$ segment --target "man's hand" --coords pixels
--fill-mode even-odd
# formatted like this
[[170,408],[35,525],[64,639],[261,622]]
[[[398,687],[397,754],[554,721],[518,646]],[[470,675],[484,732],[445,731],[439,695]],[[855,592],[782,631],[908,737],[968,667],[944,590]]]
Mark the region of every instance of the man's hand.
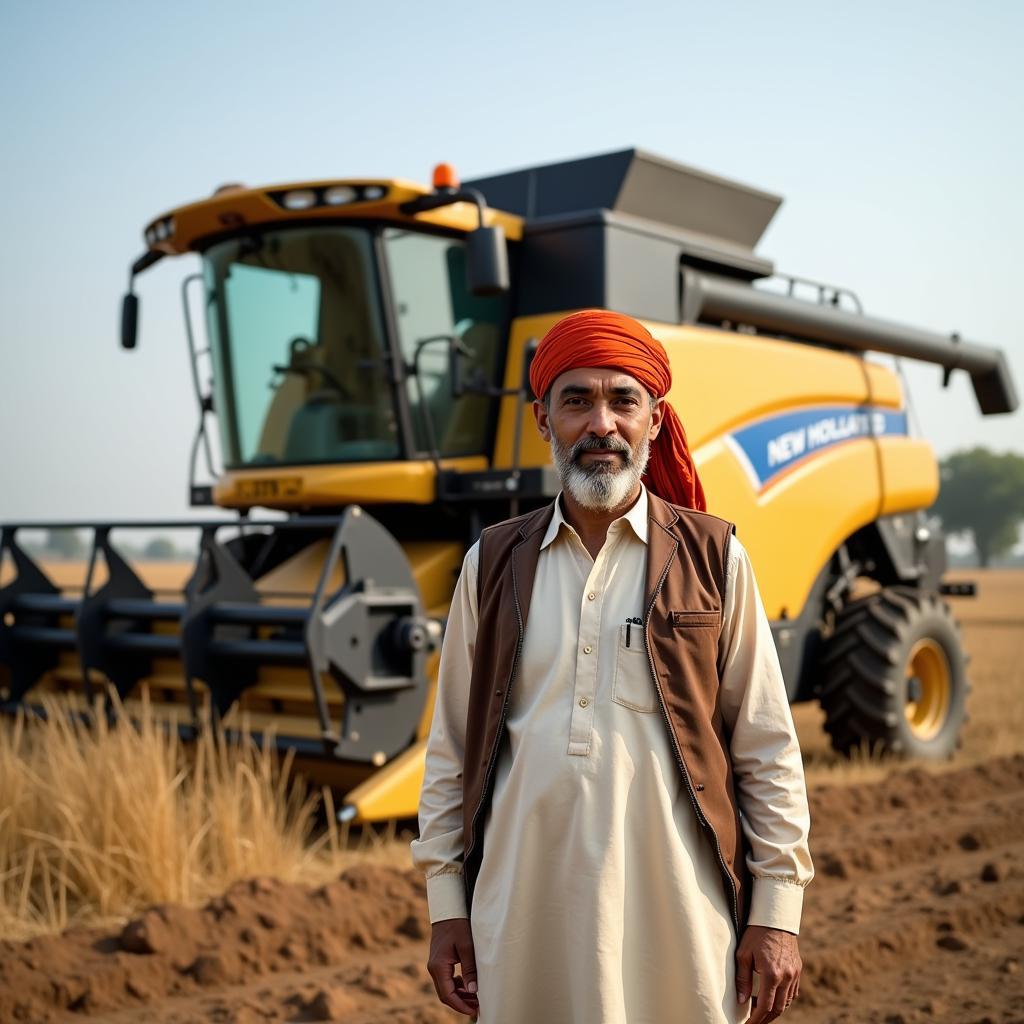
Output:
[[[429,957],[427,966],[438,996],[442,1003],[461,1013],[475,1018],[479,1012],[476,969],[473,943],[469,919],[464,918],[453,918],[433,923]],[[461,977],[455,977],[455,964],[461,964]]]
[[761,926],[751,925],[746,928],[736,953],[737,969],[736,980],[739,1002],[744,1003],[752,996],[752,972],[759,974],[760,984],[755,1009],[749,1020],[749,1024],[760,1024],[777,1019],[798,995],[802,965],[796,936],[788,932]]

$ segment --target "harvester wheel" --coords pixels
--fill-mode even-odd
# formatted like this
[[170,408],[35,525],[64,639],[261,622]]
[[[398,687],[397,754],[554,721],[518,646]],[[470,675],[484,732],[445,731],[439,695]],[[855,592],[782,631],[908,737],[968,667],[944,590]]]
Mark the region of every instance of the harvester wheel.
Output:
[[969,691],[958,625],[940,595],[895,585],[851,603],[840,611],[821,658],[822,681],[818,693],[826,716],[825,725],[835,749],[847,755],[859,748],[910,757],[945,758],[955,753],[965,715],[966,698]]

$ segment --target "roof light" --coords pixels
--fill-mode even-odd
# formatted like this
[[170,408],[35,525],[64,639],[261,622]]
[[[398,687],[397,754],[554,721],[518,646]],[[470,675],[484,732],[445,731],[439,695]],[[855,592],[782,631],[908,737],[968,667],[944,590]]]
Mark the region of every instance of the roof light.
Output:
[[339,207],[365,201],[378,201],[383,199],[389,194],[389,187],[385,184],[378,184],[336,183],[338,184],[309,187],[298,187],[286,190],[273,190],[266,193],[267,197],[281,208],[295,212],[327,207]]
[[317,201],[316,193],[310,189],[295,189],[285,193],[282,198],[283,205],[288,209],[293,210],[303,210],[308,209],[316,205]]
[[435,166],[433,173],[433,188],[438,191],[447,189],[458,190],[460,183],[457,174],[452,165],[445,163],[440,163]]
[[358,193],[354,187],[346,185],[338,185],[326,189],[324,193],[324,201],[327,205],[336,206],[344,205],[354,201],[358,198]]

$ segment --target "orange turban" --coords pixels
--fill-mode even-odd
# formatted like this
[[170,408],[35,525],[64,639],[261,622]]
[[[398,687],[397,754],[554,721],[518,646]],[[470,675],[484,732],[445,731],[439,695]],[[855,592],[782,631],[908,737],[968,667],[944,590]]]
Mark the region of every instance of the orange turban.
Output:
[[[530,368],[530,383],[535,395],[542,399],[556,378],[567,370],[586,367],[617,369],[634,378],[655,397],[664,397],[671,385],[671,370],[665,348],[640,323],[623,314],[595,309],[570,314],[554,325],[540,342]],[[649,462],[643,480],[650,490],[671,503],[702,511],[706,511],[706,500],[688,446],[683,426],[673,407],[666,402],[660,434],[651,445]]]

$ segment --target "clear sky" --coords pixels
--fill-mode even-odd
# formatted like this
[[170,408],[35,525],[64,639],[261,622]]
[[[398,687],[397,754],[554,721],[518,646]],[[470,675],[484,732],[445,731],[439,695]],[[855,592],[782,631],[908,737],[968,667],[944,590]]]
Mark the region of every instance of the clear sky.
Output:
[[[782,194],[786,201],[758,249],[781,269],[856,289],[869,313],[1005,348],[1024,398],[1024,356],[1020,246],[1024,237],[1024,71],[1024,5],[1010,2],[706,3],[588,2],[489,4],[294,2],[0,0],[0,379],[0,519],[177,516],[186,512],[187,454],[196,422],[178,296],[181,278],[198,267],[193,257],[166,261],[141,279],[141,348],[126,354],[117,345],[118,310],[129,262],[143,251],[141,228],[155,215],[232,180],[257,184],[317,177],[376,176],[428,180],[434,162],[450,160],[464,177],[633,145]],[[1024,414],[981,419],[966,377],[942,392],[938,367],[918,366],[907,370],[918,419],[940,454],[976,444],[1024,453]]]

